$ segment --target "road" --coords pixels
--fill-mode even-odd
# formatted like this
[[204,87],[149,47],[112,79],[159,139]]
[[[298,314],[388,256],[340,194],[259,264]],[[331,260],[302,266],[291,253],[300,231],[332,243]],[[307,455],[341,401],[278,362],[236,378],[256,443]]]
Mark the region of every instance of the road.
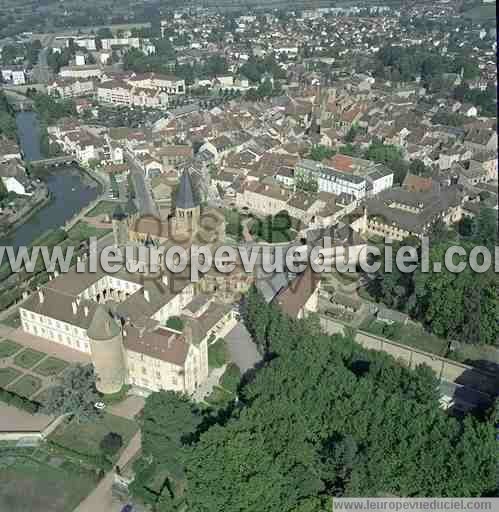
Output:
[[449,397],[453,400],[455,409],[460,412],[467,413],[477,408],[482,410],[488,408],[492,403],[492,398],[488,395],[472,388],[445,380],[440,380],[439,387],[442,395]]
[[135,190],[136,200],[138,204],[138,210],[142,216],[148,215],[152,215],[159,218],[159,211],[156,204],[153,199],[144,175],[144,173],[133,154],[127,151],[125,155],[126,159],[130,166],[130,170]]
[[47,47],[41,49],[38,55],[38,61],[36,65],[33,70],[33,75],[34,81],[45,84],[49,82],[52,75],[50,68],[49,68],[47,59],[49,48],[51,44],[54,37],[53,37],[47,41]]

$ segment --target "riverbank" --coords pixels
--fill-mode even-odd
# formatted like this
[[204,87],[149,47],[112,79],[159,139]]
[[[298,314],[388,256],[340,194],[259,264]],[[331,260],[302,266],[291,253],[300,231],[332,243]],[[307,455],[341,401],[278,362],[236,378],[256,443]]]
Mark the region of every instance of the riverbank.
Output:
[[0,231],[0,239],[5,237],[9,237],[13,232],[27,222],[38,212],[53,200],[53,198],[50,192],[47,187],[46,194],[44,198],[34,203],[32,207],[27,212],[23,214],[6,229]]

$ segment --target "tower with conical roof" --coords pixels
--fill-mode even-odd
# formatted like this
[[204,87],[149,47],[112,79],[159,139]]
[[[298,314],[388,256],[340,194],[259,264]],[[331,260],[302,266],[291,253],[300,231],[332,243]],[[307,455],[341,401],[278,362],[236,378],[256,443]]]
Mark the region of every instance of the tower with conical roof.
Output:
[[104,306],[98,305],[87,332],[90,342],[92,360],[97,376],[96,386],[98,391],[105,394],[111,394],[119,392],[126,382],[126,368],[121,327],[116,320]]
[[200,205],[195,193],[190,175],[186,169],[182,174],[176,195],[175,208],[175,215],[176,229],[185,232],[196,232],[199,226],[200,212]]

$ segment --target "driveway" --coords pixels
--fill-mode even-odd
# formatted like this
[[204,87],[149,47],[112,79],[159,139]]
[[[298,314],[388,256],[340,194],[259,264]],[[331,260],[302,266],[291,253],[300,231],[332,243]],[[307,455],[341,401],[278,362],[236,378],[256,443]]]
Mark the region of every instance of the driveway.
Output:
[[242,322],[238,322],[236,326],[224,337],[228,348],[231,360],[238,366],[242,373],[244,373],[249,369],[254,367],[256,363],[261,362],[261,356],[258,351],[255,343],[253,342],[249,333]]

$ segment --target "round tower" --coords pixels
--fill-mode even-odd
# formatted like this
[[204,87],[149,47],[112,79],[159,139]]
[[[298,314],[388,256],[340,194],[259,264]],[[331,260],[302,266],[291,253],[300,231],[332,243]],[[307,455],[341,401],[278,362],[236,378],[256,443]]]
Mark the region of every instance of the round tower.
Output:
[[87,332],[90,342],[92,360],[97,376],[96,386],[98,391],[105,394],[111,394],[119,392],[126,382],[126,368],[121,328],[117,322],[103,306],[99,305],[96,310]]

